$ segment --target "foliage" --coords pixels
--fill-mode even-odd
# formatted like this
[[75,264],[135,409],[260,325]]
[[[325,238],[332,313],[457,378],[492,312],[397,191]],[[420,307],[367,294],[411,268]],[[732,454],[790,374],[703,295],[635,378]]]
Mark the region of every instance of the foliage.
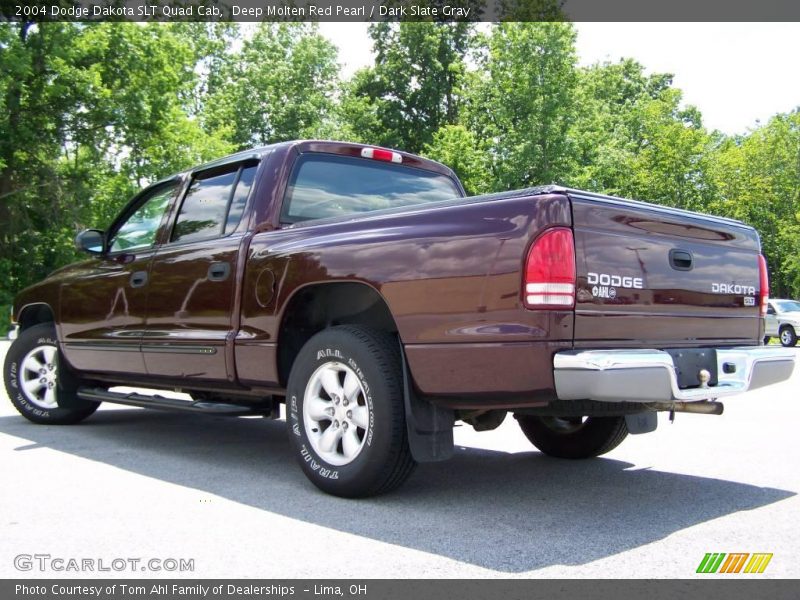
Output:
[[709,211],[743,220],[755,226],[760,233],[763,247],[770,268],[771,294],[776,297],[800,297],[800,250],[797,245],[800,238],[800,108],[790,113],[776,115],[767,123],[743,137],[721,140],[711,156],[709,171],[717,192],[709,204]]
[[324,123],[333,110],[333,97],[337,82],[338,71],[335,47],[317,32],[316,26],[304,23],[260,23],[252,37],[244,41],[240,51],[231,53],[216,67],[214,80],[210,85],[205,121],[207,129],[228,140],[238,149],[280,141],[318,137]]
[[182,24],[143,27],[132,23],[71,23],[21,24],[1,23],[0,28],[0,268],[0,310],[6,311],[14,292],[45,276],[48,272],[76,258],[71,238],[85,226],[105,227],[137,188],[169,173],[230,151],[232,145],[205,132],[190,110],[200,78],[195,68],[201,57],[203,28]]
[[382,22],[370,26],[370,35],[374,42],[375,65],[357,73],[343,101],[345,112],[353,126],[355,136],[382,145],[399,148],[412,152],[419,152],[432,141],[434,133],[441,127],[456,123],[462,97],[462,85],[466,68],[465,59],[472,45],[474,28],[470,23],[449,23],[437,22],[405,24]]
[[577,82],[574,26],[568,23],[518,22],[495,27],[488,40],[488,53],[481,62],[481,71],[473,80],[464,119],[478,138],[485,141],[489,166],[496,189],[510,189],[561,180],[566,176],[572,151],[568,133],[576,115],[575,88]]
[[459,125],[448,125],[441,128],[434,134],[432,142],[426,146],[422,154],[427,157],[447,165],[456,173],[463,185],[468,195],[474,195],[491,192],[489,171],[486,159],[487,155],[474,134],[463,126]]

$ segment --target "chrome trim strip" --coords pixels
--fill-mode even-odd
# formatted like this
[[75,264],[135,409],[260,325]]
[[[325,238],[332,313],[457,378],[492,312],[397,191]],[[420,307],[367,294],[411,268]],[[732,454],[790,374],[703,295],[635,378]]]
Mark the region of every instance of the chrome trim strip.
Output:
[[110,351],[133,352],[188,354],[215,355],[218,349],[212,346],[169,344],[131,344],[112,342],[105,343],[101,342],[79,343],[81,342],[69,342],[64,345],[71,349],[94,351]]
[[196,354],[209,355],[216,354],[217,350],[214,346],[189,345],[173,344],[151,344],[143,343],[141,346],[141,352],[158,353]]
[[76,350],[99,351],[140,352],[140,345],[136,344],[112,342],[102,343],[104,342],[67,342],[63,344],[67,348]]

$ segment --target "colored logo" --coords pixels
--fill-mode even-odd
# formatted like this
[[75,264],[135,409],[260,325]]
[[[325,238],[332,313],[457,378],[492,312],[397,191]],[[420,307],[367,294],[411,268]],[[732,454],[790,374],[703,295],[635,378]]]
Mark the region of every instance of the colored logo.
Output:
[[697,573],[718,573],[723,574],[754,573],[763,573],[774,555],[770,553],[706,553],[696,570]]

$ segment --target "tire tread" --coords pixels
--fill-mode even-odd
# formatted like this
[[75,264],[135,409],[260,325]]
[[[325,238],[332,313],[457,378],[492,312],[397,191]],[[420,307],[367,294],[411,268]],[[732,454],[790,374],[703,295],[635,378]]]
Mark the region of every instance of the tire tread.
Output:
[[[352,325],[344,325],[334,328],[343,331],[347,331],[361,342],[375,359],[384,373],[395,373],[395,377],[387,378],[387,381],[399,398],[403,396],[403,387],[401,373],[401,360],[399,342],[395,337],[385,332]],[[392,436],[399,436],[403,443],[397,444],[394,460],[387,466],[385,481],[376,486],[374,490],[364,495],[378,495],[387,493],[395,489],[407,480],[416,466],[408,443],[404,411],[404,406],[400,406],[401,418],[392,418]]]
[[[56,335],[54,323],[40,323],[23,330],[12,344],[7,353],[3,367],[4,381],[7,394],[12,404],[21,415],[33,423],[49,425],[71,425],[81,422],[96,411],[99,405],[94,403],[84,408],[66,408],[62,406],[46,411],[47,416],[41,416],[31,412],[17,402],[16,397],[16,391],[11,384],[10,366],[13,361],[18,360],[32,348],[32,343],[35,338],[44,336],[56,340]],[[70,388],[77,387],[78,378],[72,371],[66,372],[67,366],[63,364],[59,357],[59,386],[66,380],[70,382]],[[58,393],[72,396],[76,393],[74,389],[65,389],[61,388]]]
[[521,430],[531,443],[542,452],[548,455],[560,458],[575,459],[582,459],[595,457],[609,452],[621,444],[628,434],[627,424],[624,417],[620,416],[606,417],[589,417],[583,429],[569,433],[558,433],[554,431],[539,417],[524,415],[516,415]]
[[[387,332],[356,325],[337,325],[324,330],[307,342],[296,361],[289,379],[289,390],[296,386],[300,392],[300,380],[294,382],[296,368],[307,347],[313,350],[323,339],[317,336],[334,336],[339,344],[356,348],[358,352],[370,358],[372,371],[379,373],[387,398],[386,417],[388,421],[385,432],[390,442],[382,459],[377,474],[373,471],[369,476],[369,482],[356,483],[351,480],[350,485],[334,484],[314,477],[304,470],[313,483],[325,491],[342,497],[359,498],[384,494],[395,489],[408,479],[416,465],[410,450],[406,425],[400,344],[397,337]],[[290,440],[296,439],[290,434]]]

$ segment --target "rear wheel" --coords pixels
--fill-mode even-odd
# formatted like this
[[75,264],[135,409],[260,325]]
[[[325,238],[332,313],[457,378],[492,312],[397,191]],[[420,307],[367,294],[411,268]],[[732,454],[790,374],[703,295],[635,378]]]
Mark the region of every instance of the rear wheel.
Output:
[[305,475],[321,490],[342,497],[364,497],[387,492],[397,487],[407,479],[416,464],[411,455],[406,431],[402,373],[398,340],[383,332],[355,326],[339,326],[322,331],[310,339],[300,351],[292,368],[287,388],[287,423],[291,443]]
[[785,325],[781,327],[779,334],[780,340],[782,345],[786,347],[794,347],[797,343],[797,336],[794,328],[790,325]]
[[[4,377],[7,393],[13,405],[24,417],[33,422],[41,424],[74,424],[84,419],[96,411],[99,404],[80,400],[76,397],[77,379],[65,364],[61,364],[53,323],[45,323],[33,326],[21,332],[8,351],[4,366]],[[64,408],[61,404],[66,404],[76,408]]]
[[538,449],[548,455],[560,458],[579,459],[594,457],[608,452],[617,447],[629,435],[624,416],[604,417],[543,417],[523,415],[516,415],[520,428],[531,443]]

